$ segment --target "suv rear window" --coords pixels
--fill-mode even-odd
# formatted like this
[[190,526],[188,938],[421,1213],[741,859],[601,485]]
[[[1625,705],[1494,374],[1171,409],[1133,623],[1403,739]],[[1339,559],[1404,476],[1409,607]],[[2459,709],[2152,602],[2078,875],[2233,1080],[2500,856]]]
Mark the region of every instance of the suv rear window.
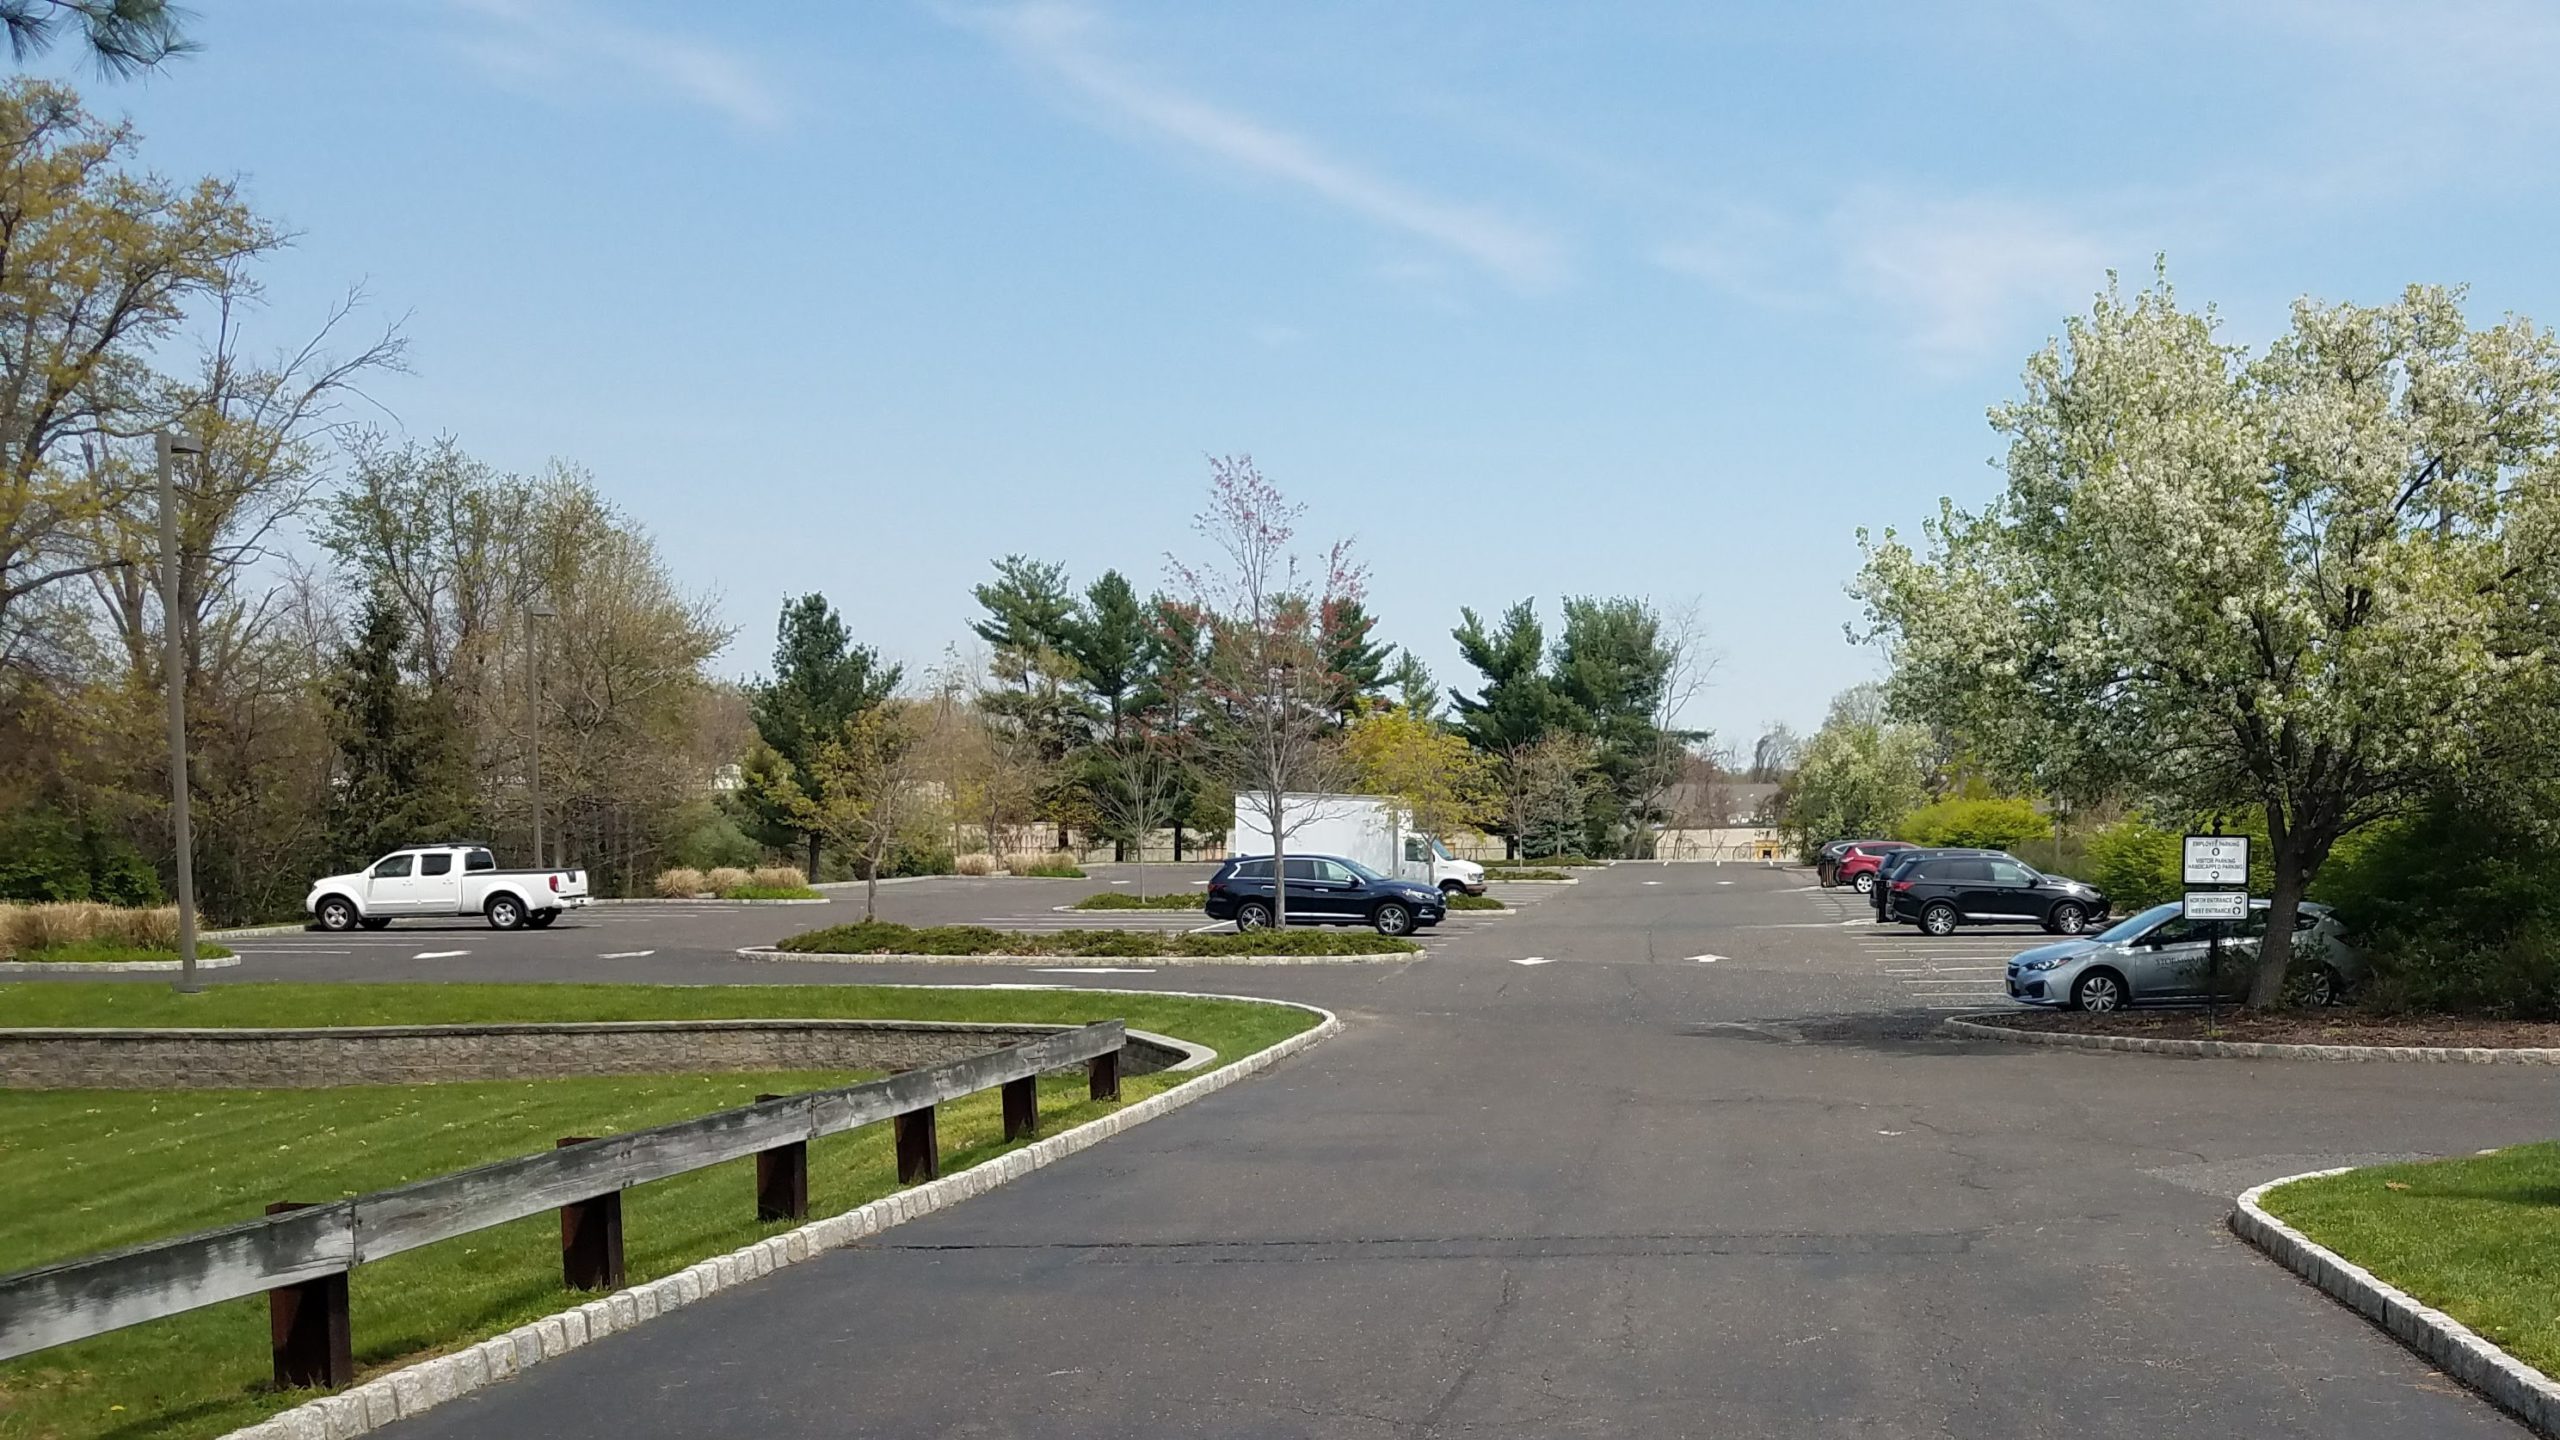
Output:
[[1267,859],[1238,861],[1229,873],[1231,879],[1269,879],[1271,874],[1271,862]]
[[1976,859],[1952,858],[1925,862],[1921,872],[1925,878],[1934,881],[1961,882],[1985,882],[1993,878],[1989,862]]

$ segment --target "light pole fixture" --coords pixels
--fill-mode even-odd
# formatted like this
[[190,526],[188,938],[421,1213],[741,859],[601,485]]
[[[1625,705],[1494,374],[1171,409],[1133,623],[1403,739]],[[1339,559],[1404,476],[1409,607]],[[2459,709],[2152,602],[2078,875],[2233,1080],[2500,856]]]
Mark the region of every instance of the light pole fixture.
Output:
[[532,824],[533,867],[544,868],[543,816],[539,770],[539,720],[540,674],[534,621],[555,618],[559,612],[554,605],[538,601],[527,605],[526,643],[528,700],[528,771]]
[[159,574],[164,634],[164,686],[166,693],[175,883],[179,920],[180,975],[174,986],[178,993],[197,993],[197,924],[192,875],[192,849],[185,719],[185,628],[181,604],[173,458],[178,454],[203,455],[203,441],[185,432],[164,429],[155,433]]

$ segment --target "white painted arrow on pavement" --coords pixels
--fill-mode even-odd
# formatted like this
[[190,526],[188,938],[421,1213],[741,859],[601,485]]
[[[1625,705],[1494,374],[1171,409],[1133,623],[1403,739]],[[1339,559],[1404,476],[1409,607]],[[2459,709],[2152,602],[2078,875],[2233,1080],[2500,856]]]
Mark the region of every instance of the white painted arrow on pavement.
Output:
[[602,954],[597,958],[612,960],[612,959],[639,958],[650,956],[656,953],[653,949],[624,952],[611,952]]
[[1548,957],[1538,956],[1527,957],[1514,959],[1511,963],[1522,965],[1536,965],[1552,963]]
[[1699,963],[1716,963],[1727,958],[1716,954],[1700,954],[1688,958]]
[[470,952],[466,950],[452,950],[450,951],[441,951],[419,952],[412,957],[417,960],[427,960],[467,956]]

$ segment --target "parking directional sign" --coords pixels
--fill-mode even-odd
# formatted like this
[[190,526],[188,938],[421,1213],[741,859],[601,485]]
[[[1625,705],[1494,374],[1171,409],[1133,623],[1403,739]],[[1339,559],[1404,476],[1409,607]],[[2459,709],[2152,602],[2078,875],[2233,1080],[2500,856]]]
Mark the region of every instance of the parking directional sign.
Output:
[[2183,917],[2192,921],[2238,921],[2247,919],[2249,898],[2245,891],[2191,891],[2184,894]]
[[2183,881],[2188,886],[2245,885],[2248,879],[2249,861],[2249,838],[2242,836],[2186,835],[2184,839]]

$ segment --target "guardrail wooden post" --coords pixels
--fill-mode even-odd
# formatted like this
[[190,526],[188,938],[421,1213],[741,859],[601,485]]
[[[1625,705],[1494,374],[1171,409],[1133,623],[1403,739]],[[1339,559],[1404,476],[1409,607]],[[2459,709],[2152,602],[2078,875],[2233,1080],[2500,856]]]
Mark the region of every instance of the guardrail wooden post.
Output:
[[939,1161],[935,1107],[927,1106],[917,1110],[900,1113],[892,1117],[892,1128],[900,1183],[910,1185],[939,1178]]
[[[343,1271],[266,1291],[268,1297],[274,1384],[279,1388],[341,1388],[354,1383],[347,1271]],[[305,1202],[270,1203],[265,1213],[272,1215],[309,1208]]]
[[[563,1279],[568,1288],[585,1291],[620,1289],[625,1280],[621,1193],[617,1190],[559,1207]],[[589,1143],[594,1137],[575,1136],[558,1139],[555,1149]]]
[[[808,1216],[808,1143],[803,1139],[758,1152],[755,1158],[757,1218],[760,1222],[783,1220],[805,1220]],[[759,1094],[758,1103],[783,1098],[773,1094]]]
[[1120,1099],[1119,1067],[1119,1051],[1113,1050],[1094,1057],[1088,1062],[1089,1078],[1089,1099],[1116,1101]]
[[1027,1076],[1005,1083],[1001,1088],[1004,1137],[1008,1142],[1036,1137],[1038,1125],[1037,1108],[1037,1076]]

